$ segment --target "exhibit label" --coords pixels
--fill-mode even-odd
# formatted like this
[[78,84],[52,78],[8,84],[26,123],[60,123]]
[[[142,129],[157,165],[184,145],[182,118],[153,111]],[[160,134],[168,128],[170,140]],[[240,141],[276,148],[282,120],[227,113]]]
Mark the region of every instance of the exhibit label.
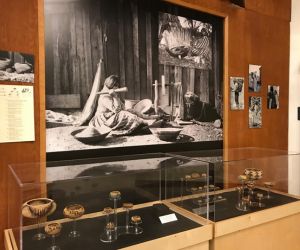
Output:
[[35,141],[34,116],[34,105],[33,86],[7,85],[0,85],[0,115],[1,119],[0,128],[0,143],[9,142]]

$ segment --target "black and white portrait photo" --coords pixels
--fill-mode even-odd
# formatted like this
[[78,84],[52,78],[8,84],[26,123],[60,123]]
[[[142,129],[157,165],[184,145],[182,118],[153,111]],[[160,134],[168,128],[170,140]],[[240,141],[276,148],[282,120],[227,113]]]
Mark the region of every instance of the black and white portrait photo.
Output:
[[261,97],[251,96],[249,98],[249,128],[261,128],[262,126],[262,99]]
[[251,65],[250,63],[249,68],[249,84],[248,88],[249,92],[260,92],[261,86],[262,85],[261,78],[261,70],[262,66],[258,65]]
[[272,85],[268,85],[267,102],[267,108],[270,109],[279,109],[279,86]]
[[243,110],[244,108],[244,78],[242,77],[230,77],[230,104],[231,110]]
[[0,81],[24,82],[30,83],[34,83],[34,56],[29,54],[18,52],[8,51],[4,51],[0,50]]
[[206,14],[161,2],[154,4],[150,1],[138,0],[94,0],[60,1],[45,0],[46,93],[46,153],[96,149],[109,149],[150,145],[162,147],[167,144],[205,142],[209,141],[218,142],[223,141],[223,104],[222,67],[218,66],[222,63],[223,29],[222,19]]

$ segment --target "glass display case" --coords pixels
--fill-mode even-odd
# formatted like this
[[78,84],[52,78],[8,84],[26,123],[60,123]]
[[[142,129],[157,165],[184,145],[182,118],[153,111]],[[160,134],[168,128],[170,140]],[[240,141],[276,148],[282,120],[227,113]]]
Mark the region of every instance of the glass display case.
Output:
[[[224,249],[225,244],[228,248],[225,249],[236,249],[236,241],[241,240],[245,246],[251,246],[251,249],[276,249],[284,249],[288,244],[293,250],[298,243],[299,230],[292,225],[300,221],[300,179],[299,174],[300,154],[285,151],[259,148],[242,148],[238,149],[229,149],[222,151],[210,151],[211,157],[206,152],[202,151],[181,152],[176,154],[187,158],[206,163],[211,177],[215,180],[214,184],[216,189],[213,193],[207,192],[208,219],[214,223],[214,234],[211,249],[216,250]],[[198,216],[202,216],[199,209],[199,204],[196,204],[194,197],[184,196],[179,202],[175,200],[175,204],[188,211]],[[286,232],[287,227],[289,234],[289,239],[282,237]],[[266,239],[273,244],[264,243]]]
[[[207,197],[207,192],[213,192],[214,179],[209,176],[208,163],[181,157],[162,154],[146,154],[126,156],[54,162],[47,163],[46,174],[47,178],[44,182],[31,178],[31,173],[42,170],[46,163],[10,164],[8,172],[8,176],[10,185],[8,195],[15,198],[8,204],[8,223],[12,228],[6,232],[13,249],[35,250],[48,249],[118,249],[122,248],[143,249],[144,245],[154,247],[164,243],[167,238],[171,243],[168,249],[185,249],[198,244],[204,247],[198,249],[208,249],[208,241],[212,236],[212,225],[208,221],[200,219],[193,219],[176,206],[166,201],[166,197],[176,199],[188,195],[200,194]],[[203,208],[201,213],[204,218],[208,218],[208,212]],[[189,240],[192,235],[198,236]],[[203,198],[203,207],[205,202]]]
[[[209,177],[207,181],[213,179],[214,183],[210,185],[213,189],[213,194],[209,188],[207,193],[209,202],[206,204],[211,206],[208,218],[215,222],[235,217],[257,211],[286,204],[292,202],[299,200],[292,195],[293,192],[289,178],[289,171],[296,169],[300,161],[300,154],[279,150],[256,148],[238,148],[224,151],[218,150],[214,151],[210,151],[211,157],[206,151],[192,151],[175,153],[183,157],[201,162],[208,168]],[[192,200],[182,198],[180,202],[181,206],[190,211],[197,213],[197,204]]]
[[[8,196],[14,197],[9,204],[8,224],[13,227],[5,232],[14,247],[10,249],[100,249],[152,249],[159,248],[163,245],[165,249],[192,249],[196,246],[202,250],[221,250],[225,244],[234,249],[237,237],[250,246],[259,249],[271,249],[262,244],[268,238],[279,247],[283,247],[288,241],[279,236],[285,233],[279,230],[289,227],[289,243],[298,242],[298,229],[294,228],[294,222],[300,223],[299,179],[299,174],[300,154],[277,150],[250,148],[239,149],[185,152],[173,154],[150,154],[54,162],[47,162],[47,180],[43,182],[31,178],[31,173],[43,169],[43,163],[29,164],[13,164],[9,166],[8,176],[10,185]],[[250,240],[257,237],[255,242]]]
[[188,209],[205,219],[209,219],[210,213],[214,213],[214,208],[212,204],[223,201],[222,195],[215,195],[218,191],[222,189],[222,183],[219,182],[218,177],[213,169],[208,162],[195,160],[191,158],[181,158],[179,162],[176,166],[173,164],[166,167],[162,168],[162,190],[164,190],[162,197],[165,201],[172,203],[176,206],[184,208],[187,201],[190,201],[192,206]]

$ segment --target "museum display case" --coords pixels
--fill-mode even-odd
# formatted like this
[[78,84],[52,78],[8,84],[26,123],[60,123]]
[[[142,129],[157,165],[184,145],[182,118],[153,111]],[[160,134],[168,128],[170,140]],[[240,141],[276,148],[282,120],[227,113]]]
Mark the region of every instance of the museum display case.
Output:
[[15,197],[8,204],[8,223],[15,226],[5,231],[5,239],[6,249],[89,249],[151,249],[165,245],[164,249],[208,249],[208,242],[212,237],[212,224],[207,220],[208,214],[203,210],[202,217],[192,216],[174,204],[165,201],[165,197],[177,198],[197,194],[201,185],[201,195],[206,197],[208,192],[213,192],[214,179],[209,175],[207,163],[180,157],[163,154],[146,154],[125,156],[54,162],[47,162],[47,181],[44,182],[31,178],[31,172],[40,168],[41,163],[10,164],[8,168],[8,176],[10,183],[8,197]]
[[[215,250],[228,249],[239,249],[237,241],[243,242],[243,249],[283,249],[289,246],[289,249],[297,249],[298,241],[299,229],[296,225],[300,222],[300,196],[293,195],[299,191],[292,177],[298,173],[300,161],[300,154],[277,150],[254,148],[242,148],[238,149],[228,149],[223,151],[222,156],[215,157],[212,155],[221,155],[210,150],[212,157],[207,157],[207,153],[203,151],[195,151],[176,153],[187,158],[207,163],[209,168],[208,172],[214,172],[215,185],[220,189],[207,194],[208,219],[214,223],[214,237],[211,243],[211,249]],[[201,211],[198,204],[195,203],[195,197],[184,196],[179,202],[169,199],[169,201],[192,213],[202,217]],[[288,232],[288,237],[283,236]]]
[[242,241],[245,249],[281,249],[285,246],[295,249],[300,231],[300,197],[293,194],[298,190],[291,177],[297,173],[300,162],[300,154],[276,150],[249,148],[241,149],[179,152],[175,154],[149,154],[54,162],[47,163],[47,182],[30,179],[30,172],[41,164],[18,164],[9,166],[10,189],[9,196],[17,197],[8,205],[9,223],[16,226],[5,231],[7,249],[82,249],[86,247],[90,249],[152,249],[163,245],[165,249],[210,249],[214,250],[229,249],[233,250],[241,247],[235,242]]

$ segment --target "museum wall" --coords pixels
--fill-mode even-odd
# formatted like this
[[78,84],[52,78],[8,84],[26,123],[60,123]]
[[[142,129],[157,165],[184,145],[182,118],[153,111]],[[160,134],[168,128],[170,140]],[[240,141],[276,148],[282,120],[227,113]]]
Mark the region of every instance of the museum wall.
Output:
[[[219,0],[187,0],[183,1],[173,0],[171,2],[225,17],[224,84],[224,147],[241,147],[252,146],[282,149],[288,149],[288,115],[289,49],[290,1],[272,0],[258,0],[246,1],[246,9],[234,6],[229,1]],[[34,92],[35,122],[35,142],[5,143],[0,144],[0,177],[1,193],[6,194],[8,186],[6,169],[8,164],[13,163],[45,161],[45,77],[44,50],[43,13],[43,0],[12,0],[8,1],[0,0],[1,13],[0,18],[0,49],[5,50],[12,50],[33,53],[36,59]],[[248,129],[248,102],[249,92],[245,90],[245,109],[240,111],[230,111],[229,106],[229,76],[245,77],[245,86],[248,86],[248,64],[255,64],[262,65],[262,87],[261,92],[252,95],[262,97],[263,103],[262,129]],[[267,84],[280,85],[280,108],[276,110],[267,110]],[[8,197],[3,195],[0,205],[0,230],[8,227],[7,220],[7,202],[11,201],[12,193]],[[44,179],[44,166],[33,169],[32,173],[28,173],[32,179]],[[4,242],[1,233],[0,242]]]
[[[45,161],[44,136],[45,127],[44,122],[44,73],[43,59],[40,59],[43,55],[42,33],[39,32],[39,17],[43,14],[38,12],[38,8],[42,1],[34,0],[23,0],[25,1],[13,0],[10,1],[0,0],[0,7],[1,12],[0,19],[0,50],[17,51],[35,55],[35,72],[34,97],[35,141],[31,142],[5,143],[0,143],[0,191],[1,195],[0,210],[0,249],[3,249],[3,235],[2,230],[8,226],[8,213],[7,208],[8,202],[14,203],[17,198],[16,193],[11,192],[7,193],[8,187],[13,183],[8,183],[7,165],[13,163]],[[32,168],[32,172],[25,174],[32,180],[38,180],[44,176],[44,169],[36,168]],[[22,83],[12,83],[18,85],[33,85]],[[0,82],[0,84],[8,84],[8,82]],[[11,209],[10,213],[14,213]]]
[[[274,0],[262,1],[246,1],[246,8],[244,9],[230,4],[229,1],[221,1],[217,0],[213,1],[186,0],[184,1],[174,1],[183,5],[192,7],[196,6],[201,10],[226,17],[225,38],[225,53],[224,104],[224,147],[239,147],[252,146],[281,149],[287,149],[288,145],[288,90],[289,74],[289,39],[290,15],[291,5],[290,1],[278,1]],[[245,77],[245,109],[242,111],[232,111],[229,109],[230,105],[228,80],[232,76]],[[262,97],[262,128],[258,129],[248,129],[248,100],[249,96],[255,96]],[[262,65],[262,88],[260,93],[249,94],[247,90],[248,82],[248,68],[249,64]],[[267,110],[267,85],[276,85],[280,86],[280,108],[277,110]]]
[[[300,105],[300,100],[299,96],[300,90],[299,80],[300,76],[300,32],[299,28],[300,22],[300,2],[296,0],[292,0],[292,10],[290,42],[291,42],[290,49],[290,77],[289,90],[290,88],[289,97],[289,151],[298,152],[300,151],[300,121],[298,120],[297,109]],[[290,163],[289,170],[289,180],[291,181],[289,184],[289,191],[296,194],[300,194],[300,171],[299,167],[295,164],[291,165]]]

